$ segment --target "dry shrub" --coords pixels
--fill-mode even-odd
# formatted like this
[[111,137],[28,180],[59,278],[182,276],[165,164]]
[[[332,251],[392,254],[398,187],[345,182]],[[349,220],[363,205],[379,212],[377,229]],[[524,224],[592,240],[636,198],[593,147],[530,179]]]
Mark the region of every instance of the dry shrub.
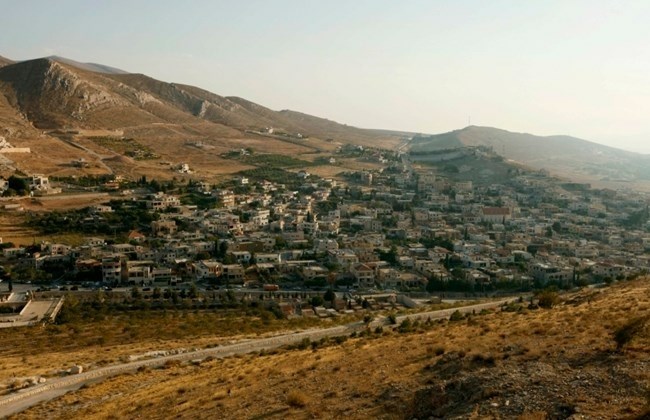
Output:
[[287,404],[293,407],[298,408],[302,408],[306,406],[309,402],[309,398],[306,394],[301,391],[297,390],[293,390],[288,393],[286,398]]
[[617,350],[620,350],[631,341],[644,330],[646,325],[650,319],[648,316],[633,318],[614,331],[614,339],[617,345]]

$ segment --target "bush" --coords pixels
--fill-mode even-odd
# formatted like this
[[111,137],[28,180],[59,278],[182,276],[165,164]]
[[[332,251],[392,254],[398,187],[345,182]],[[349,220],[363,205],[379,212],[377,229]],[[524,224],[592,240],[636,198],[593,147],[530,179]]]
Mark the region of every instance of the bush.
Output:
[[310,338],[306,337],[296,344],[296,348],[300,350],[304,350],[310,347],[311,346],[311,342]]
[[635,318],[627,322],[616,330],[613,338],[617,345],[617,350],[623,350],[621,349],[635,338],[638,335],[643,331],[650,317],[647,316]]
[[405,318],[401,323],[398,328],[399,333],[404,333],[411,332],[413,329],[413,322],[409,319],[411,318]]
[[463,319],[464,318],[462,313],[458,310],[457,310],[453,312],[449,319],[451,321],[459,321]]
[[300,391],[296,390],[291,390],[287,395],[287,404],[292,407],[301,408],[305,407],[309,401],[309,397],[304,393]]
[[554,291],[550,290],[544,290],[537,295],[539,307],[549,309],[557,305],[560,301],[558,293]]
[[388,315],[388,319],[390,323],[390,324],[395,325],[397,323],[396,316],[394,313],[392,313]]
[[324,303],[324,299],[320,296],[315,296],[311,298],[310,303],[311,305],[315,307],[322,306]]

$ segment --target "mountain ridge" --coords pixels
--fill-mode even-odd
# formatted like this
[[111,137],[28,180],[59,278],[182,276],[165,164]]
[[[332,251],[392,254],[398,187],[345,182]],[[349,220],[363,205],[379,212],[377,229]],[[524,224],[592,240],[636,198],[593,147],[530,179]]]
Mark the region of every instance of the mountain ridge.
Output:
[[506,158],[536,169],[544,169],[556,174],[578,180],[603,183],[614,182],[646,182],[650,180],[650,156],[612,147],[566,135],[539,136],[527,133],[519,133],[491,127],[469,126],[461,129],[435,135],[418,135],[413,138],[410,149],[411,153],[416,156],[452,148],[481,146],[489,148]]
[[[287,109],[276,111],[238,96],[223,96],[198,87],[179,83],[167,83],[139,73],[130,73],[103,64],[83,63],[61,57],[54,56],[16,62],[0,57],[0,135],[20,147],[31,147],[38,156],[31,159],[16,156],[15,162],[26,174],[37,169],[36,162],[45,162],[41,171],[68,174],[79,172],[60,169],[67,156],[63,154],[55,158],[44,150],[60,141],[58,131],[83,133],[89,130],[96,136],[103,131],[137,139],[143,146],[157,151],[162,160],[172,162],[185,155],[192,165],[195,158],[187,149],[188,142],[209,144],[213,151],[211,157],[218,163],[220,154],[233,149],[252,147],[258,152],[296,154],[333,151],[345,143],[406,151],[409,147],[412,154],[427,153],[446,148],[473,146],[485,146],[511,160],[581,181],[628,183],[640,181],[650,183],[650,157],[565,135],[539,136],[488,127],[471,126],[445,133],[430,135],[419,135],[403,131],[358,128],[319,117]],[[115,170],[137,173],[153,163],[134,162],[138,168],[121,167]],[[205,153],[196,157],[206,169],[210,166]],[[69,156],[76,158],[90,158],[78,150]],[[236,170],[231,161],[229,172]]]

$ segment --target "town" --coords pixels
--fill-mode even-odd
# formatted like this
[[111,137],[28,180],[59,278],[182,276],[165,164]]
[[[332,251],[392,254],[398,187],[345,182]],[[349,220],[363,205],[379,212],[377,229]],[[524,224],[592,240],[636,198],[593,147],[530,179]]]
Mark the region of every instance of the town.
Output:
[[[650,265],[646,251],[650,246],[647,199],[642,193],[591,188],[588,184],[565,182],[544,173],[501,163],[509,176],[497,184],[468,166],[453,166],[459,156],[481,165],[502,160],[491,149],[473,148],[437,153],[434,159],[443,162],[439,165],[417,164],[416,156],[350,145],[353,155],[382,163],[381,170],[346,172],[338,179],[317,177],[304,170],[292,172],[266,167],[215,185],[190,178],[168,182],[142,179],[130,183],[121,178],[103,180],[97,188],[113,190],[114,198],[110,202],[80,210],[27,215],[28,224],[46,233],[77,232],[86,238],[81,246],[63,243],[2,244],[2,263],[12,283],[30,283],[31,297],[46,291],[62,294],[90,288],[110,291],[121,286],[128,294],[154,299],[196,298],[220,290],[235,290],[239,295],[252,297],[284,292],[283,315],[303,314],[312,305],[329,307],[322,317],[353,309],[349,299],[335,299],[346,294],[399,293],[408,296],[482,296],[523,292],[551,287],[563,289],[630,278],[646,273]],[[46,177],[36,175],[26,187],[40,195],[62,191]],[[455,173],[468,175],[462,180],[455,179]]]

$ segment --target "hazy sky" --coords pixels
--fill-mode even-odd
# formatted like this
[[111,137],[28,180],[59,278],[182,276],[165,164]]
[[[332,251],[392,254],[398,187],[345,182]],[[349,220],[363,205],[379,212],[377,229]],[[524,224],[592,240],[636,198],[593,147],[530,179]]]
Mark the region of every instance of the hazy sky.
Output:
[[16,61],[56,54],[79,61],[101,63],[163,80],[195,85],[222,95],[237,95],[274,109],[293,109],[357,126],[437,133],[465,127],[471,115],[471,123],[542,135],[567,134],[634,151],[650,153],[650,0],[629,1],[413,0],[231,0],[227,1],[115,0],[0,0],[0,54]]

